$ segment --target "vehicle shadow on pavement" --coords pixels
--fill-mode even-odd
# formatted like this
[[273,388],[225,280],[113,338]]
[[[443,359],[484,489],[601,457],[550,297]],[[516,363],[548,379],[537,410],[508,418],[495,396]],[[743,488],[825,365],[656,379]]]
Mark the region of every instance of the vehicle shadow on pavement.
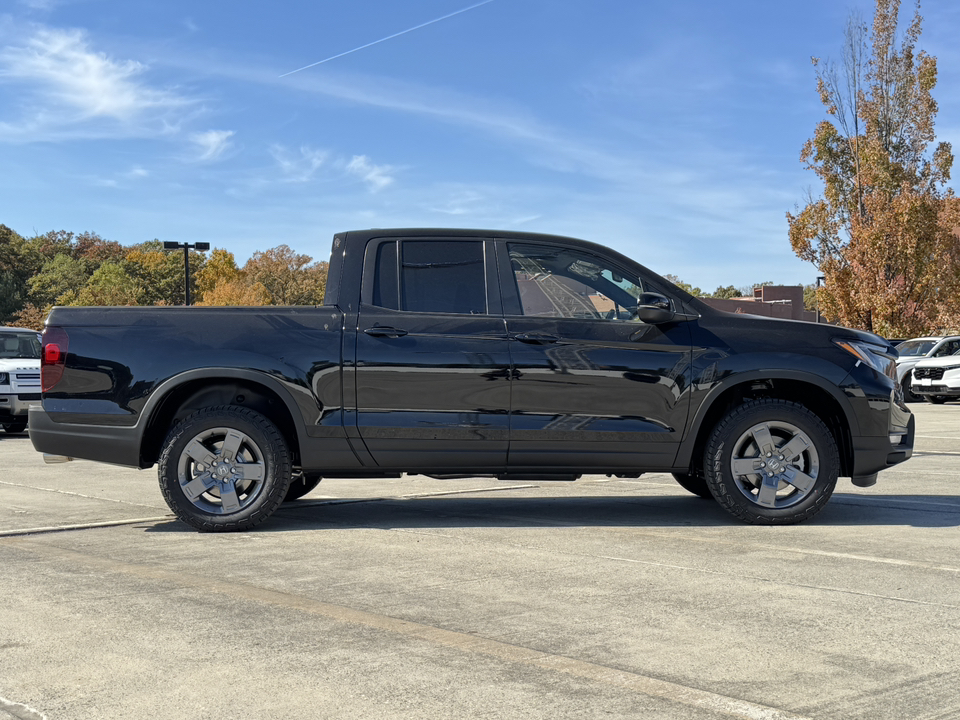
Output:
[[[397,529],[561,527],[747,527],[712,502],[691,496],[628,498],[579,496],[560,498],[492,498],[488,497],[312,499],[308,498],[285,504],[267,521],[252,532],[277,532],[332,528],[364,528]],[[952,496],[922,496],[902,495],[868,496],[837,494],[822,512],[802,526],[905,526],[939,528],[960,527],[960,499]],[[155,532],[195,532],[182,522],[159,523],[148,530]]]

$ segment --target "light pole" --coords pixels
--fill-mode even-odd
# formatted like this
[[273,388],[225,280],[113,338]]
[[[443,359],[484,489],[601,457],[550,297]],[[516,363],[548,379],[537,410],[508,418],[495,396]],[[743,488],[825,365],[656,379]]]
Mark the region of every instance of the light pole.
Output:
[[817,276],[816,280],[817,298],[816,323],[817,321],[818,325],[821,321],[821,317],[819,303],[819,290],[821,286],[821,282],[825,282],[825,276]]
[[199,242],[192,244],[173,241],[164,241],[163,246],[164,250],[174,250],[182,248],[184,252],[185,282],[185,305],[189,307],[191,303],[190,286],[189,255],[189,249],[195,249],[199,251],[208,251],[211,245],[207,242]]

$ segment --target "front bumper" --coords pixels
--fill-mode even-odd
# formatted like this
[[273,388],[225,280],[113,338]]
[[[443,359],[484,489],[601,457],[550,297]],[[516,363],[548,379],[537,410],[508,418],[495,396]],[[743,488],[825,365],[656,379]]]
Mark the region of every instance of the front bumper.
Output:
[[906,428],[900,428],[886,436],[877,437],[873,436],[852,437],[854,465],[852,475],[856,484],[856,478],[873,476],[878,472],[903,462],[912,457],[915,434],[915,417],[911,414],[908,419]]
[[41,402],[41,393],[6,393],[0,395],[0,418],[14,417],[25,421],[31,405],[39,405]]
[[928,385],[912,385],[911,390],[914,394],[923,396],[928,395],[932,396],[955,397],[960,397],[960,387],[947,385],[939,383]]

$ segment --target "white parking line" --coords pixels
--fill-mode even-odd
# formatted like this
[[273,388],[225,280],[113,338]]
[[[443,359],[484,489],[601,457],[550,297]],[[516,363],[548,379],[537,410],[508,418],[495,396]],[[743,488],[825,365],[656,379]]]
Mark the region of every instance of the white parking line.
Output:
[[138,507],[144,507],[154,509],[158,509],[157,505],[149,505],[110,498],[108,497],[97,496],[52,488],[48,488],[6,481],[0,481],[0,485],[4,485],[34,490],[90,499],[97,500]]
[[32,708],[21,703],[16,703],[0,696],[0,709],[4,714],[8,714],[18,720],[48,720],[47,716]]
[[71,525],[40,527],[14,530],[0,531],[0,537],[11,537],[88,529],[109,527],[135,524],[143,522],[158,522],[175,518],[171,513],[163,516],[87,523]]

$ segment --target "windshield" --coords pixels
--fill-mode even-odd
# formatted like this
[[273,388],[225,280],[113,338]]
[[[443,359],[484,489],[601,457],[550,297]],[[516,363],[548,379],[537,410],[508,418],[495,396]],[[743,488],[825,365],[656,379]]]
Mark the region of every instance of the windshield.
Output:
[[0,359],[41,359],[41,344],[37,333],[28,333],[0,333]]
[[926,355],[932,350],[936,343],[936,340],[910,340],[899,344],[896,347],[900,357],[921,357]]

